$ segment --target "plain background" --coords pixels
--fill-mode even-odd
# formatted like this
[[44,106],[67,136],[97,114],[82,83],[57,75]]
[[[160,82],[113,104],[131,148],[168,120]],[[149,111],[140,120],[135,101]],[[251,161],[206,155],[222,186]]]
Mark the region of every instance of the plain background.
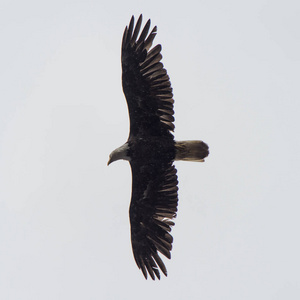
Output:
[[[1,1],[0,8],[0,86],[0,299],[9,299],[239,299],[300,299],[299,187],[300,171],[299,113],[300,45],[299,1],[156,1],[32,1]],[[158,281],[145,280],[135,264],[131,250],[128,211],[131,193],[131,175],[128,163],[120,161],[106,167],[109,153],[127,140],[129,124],[127,109],[121,86],[120,46],[123,31],[133,14],[137,17],[141,13],[159,27],[156,42],[162,44],[163,62],[170,76],[174,91],[176,139],[202,139],[209,144],[211,152],[205,163],[176,163],[179,180],[179,211],[173,231],[174,241],[171,261],[165,259],[169,276]]]

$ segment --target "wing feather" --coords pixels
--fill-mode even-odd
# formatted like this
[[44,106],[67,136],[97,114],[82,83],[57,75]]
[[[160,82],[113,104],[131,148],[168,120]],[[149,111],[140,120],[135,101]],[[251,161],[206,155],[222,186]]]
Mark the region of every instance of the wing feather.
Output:
[[134,24],[134,17],[133,15],[130,21],[130,23],[128,29],[127,38],[126,43],[130,43],[131,42],[131,38]]
[[142,15],[140,15],[136,25],[134,31],[133,35],[131,39],[132,41],[136,41],[137,37],[141,27],[142,21]]
[[152,255],[154,258],[157,264],[165,276],[167,276],[167,270],[164,264],[161,259],[157,253],[158,252],[154,252],[153,254],[152,252]]
[[137,48],[138,48],[143,45],[148,34],[150,26],[150,18],[146,23],[146,24],[143,29],[137,42]]
[[155,277],[153,267],[151,265],[149,260],[151,259],[148,257],[146,257],[144,261],[146,268],[152,279],[155,280]]
[[[159,52],[158,54],[151,58],[152,59],[147,60],[142,64],[141,65],[141,71],[143,72],[146,67],[149,68],[160,61],[162,58],[162,56]],[[148,54],[147,57],[148,59]]]
[[145,41],[144,46],[144,50],[145,48],[147,52],[151,47],[154,39],[156,35],[157,29],[156,25],[151,32],[148,37]]

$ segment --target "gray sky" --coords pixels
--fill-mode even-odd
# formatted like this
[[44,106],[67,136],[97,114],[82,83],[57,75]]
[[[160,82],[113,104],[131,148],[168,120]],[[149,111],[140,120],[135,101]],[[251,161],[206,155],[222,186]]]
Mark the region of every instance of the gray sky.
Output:
[[[173,299],[273,299],[300,299],[299,187],[300,171],[299,112],[300,38],[299,3],[295,1],[162,1],[153,0],[143,4],[137,1],[53,1],[1,1],[0,8],[1,63],[0,135],[0,299],[151,299],[169,297]],[[123,31],[133,13],[136,17],[141,13],[159,27],[156,43],[162,43],[163,62],[169,73],[174,91],[176,139],[202,139],[209,144],[211,153],[205,163],[176,163],[179,179],[179,211],[173,231],[174,243],[171,261],[165,260],[169,276],[159,281],[145,281],[135,264],[131,251],[128,210],[131,192],[131,175],[128,163],[121,161],[106,167],[109,153],[127,140],[129,123],[127,109],[121,86],[120,46]]]

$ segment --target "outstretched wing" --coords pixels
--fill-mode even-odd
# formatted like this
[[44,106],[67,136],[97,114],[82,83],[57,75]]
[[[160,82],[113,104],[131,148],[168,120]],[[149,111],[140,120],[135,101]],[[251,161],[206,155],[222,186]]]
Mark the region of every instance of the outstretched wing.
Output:
[[150,21],[149,19],[139,36],[142,20],[142,14],[134,27],[134,17],[132,16],[129,26],[125,28],[122,43],[122,79],[123,89],[128,105],[130,120],[130,136],[144,136],[153,135],[158,136],[171,135],[170,131],[174,131],[173,103],[174,103],[171,85],[167,73],[162,64],[161,45],[157,45],[149,51],[155,36],[157,28],[155,26],[149,35]]
[[160,279],[159,267],[165,276],[167,276],[167,271],[165,266],[158,253],[159,252],[170,259],[170,252],[172,248],[173,237],[170,234],[171,228],[174,224],[172,218],[176,217],[178,198],[177,176],[175,167],[171,162],[141,165],[138,163],[131,162],[132,174],[132,196],[130,208],[131,238],[134,257],[138,266],[142,271],[147,280],[147,272],[154,281],[155,276]]
[[141,14],[134,27],[134,17],[132,17],[129,26],[125,28],[122,44],[122,76],[123,90],[127,101],[130,119],[130,136],[128,141],[131,145],[131,152],[132,158],[130,162],[132,173],[132,195],[130,207],[130,215],[132,247],[135,260],[145,277],[149,274],[152,279],[160,278],[159,268],[166,276],[168,272],[158,252],[169,258],[173,239],[170,233],[173,223],[172,219],[176,216],[178,199],[177,192],[177,180],[176,169],[172,164],[175,157],[174,137],[170,131],[174,131],[173,103],[174,103],[171,85],[167,73],[162,64],[161,45],[156,46],[150,50],[156,33],[156,26],[149,34],[150,22],[149,19],[139,35],[142,21]]

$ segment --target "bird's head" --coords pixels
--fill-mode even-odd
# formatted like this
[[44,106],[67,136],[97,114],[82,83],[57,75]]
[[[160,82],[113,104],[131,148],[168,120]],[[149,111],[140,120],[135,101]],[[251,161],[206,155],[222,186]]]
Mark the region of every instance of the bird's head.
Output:
[[115,161],[120,159],[127,160],[128,160],[129,162],[130,158],[128,154],[129,150],[129,146],[128,143],[125,143],[125,144],[111,152],[109,156],[109,159],[107,165],[108,165]]
[[114,150],[111,154],[110,152],[108,163],[107,161],[107,166],[111,164],[113,162],[119,159],[117,157],[114,153]]

